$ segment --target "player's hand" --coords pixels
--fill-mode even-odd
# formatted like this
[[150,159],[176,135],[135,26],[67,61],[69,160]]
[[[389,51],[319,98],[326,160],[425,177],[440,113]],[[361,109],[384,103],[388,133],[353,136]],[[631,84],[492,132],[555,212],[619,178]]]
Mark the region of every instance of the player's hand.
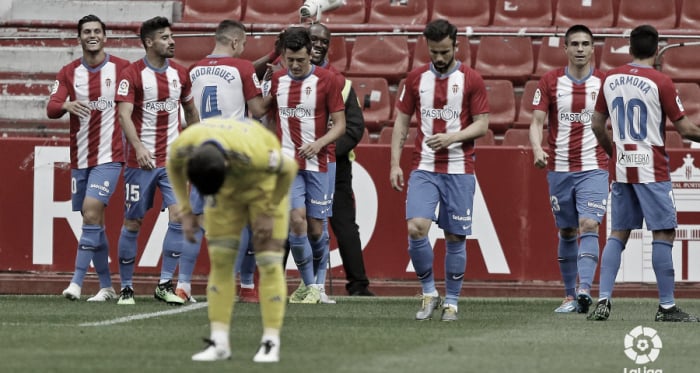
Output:
[[144,170],[150,170],[155,169],[156,165],[155,164],[155,156],[142,145],[141,143],[139,147],[138,145],[135,150],[136,155],[136,159],[140,168]]
[[321,148],[320,144],[316,141],[315,142],[304,144],[300,147],[298,148],[298,152],[299,156],[305,159],[310,159],[314,157],[320,152]]
[[391,168],[390,175],[390,181],[393,189],[397,191],[401,191],[403,190],[404,182],[403,172],[400,166],[394,166]]
[[540,168],[541,169],[546,167],[549,155],[541,148],[537,148],[539,149],[533,149],[534,160],[534,164],[536,168]]
[[433,151],[437,151],[448,147],[451,143],[451,135],[443,133],[439,133],[429,137],[426,141],[426,145],[432,149]]
[[183,213],[178,213],[179,217],[182,227],[185,238],[188,242],[196,242],[195,234],[198,232],[199,228],[198,219],[196,215],[190,212],[188,213]]
[[90,116],[91,110],[87,103],[88,102],[76,101],[68,101],[63,104],[63,109],[67,111],[67,112],[80,118],[86,118]]

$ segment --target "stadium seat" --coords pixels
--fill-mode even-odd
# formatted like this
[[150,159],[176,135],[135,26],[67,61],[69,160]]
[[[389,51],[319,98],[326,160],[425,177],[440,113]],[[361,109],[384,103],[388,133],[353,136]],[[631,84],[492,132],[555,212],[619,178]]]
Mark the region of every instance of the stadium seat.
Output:
[[[700,70],[697,69],[700,64],[700,45],[690,45],[681,47],[667,49],[662,56],[662,71],[668,75],[676,82],[700,82]],[[697,42],[697,39],[668,39],[668,45],[686,42]]]
[[174,60],[186,67],[189,67],[193,64],[211,53],[215,45],[215,39],[210,36],[183,36],[175,38],[176,49]]
[[678,28],[683,29],[693,29],[695,30],[700,29],[700,1],[686,0],[682,2],[679,14]]
[[427,1],[423,0],[371,0],[369,14],[368,23],[372,24],[395,25],[424,25],[428,20],[428,6]]
[[591,28],[601,28],[612,27],[614,24],[613,0],[596,0],[582,1],[561,0],[557,2],[554,18],[554,25],[567,28],[575,24],[583,24]]
[[[416,42],[416,43],[410,70],[428,63],[431,61],[425,38],[421,35]],[[458,35],[457,39],[458,47],[454,58],[472,68],[469,41],[467,37],[463,35]]]
[[501,145],[504,146],[514,146],[531,147],[529,137],[529,129],[521,129],[511,128],[506,131],[503,138]]
[[548,36],[542,38],[542,42],[540,46],[536,64],[532,78],[534,79],[538,79],[547,72],[568,65],[568,58],[564,50],[565,42],[565,38],[562,36]]
[[[700,87],[698,84],[690,82],[677,82],[675,86],[684,108],[687,116],[690,121],[696,125],[700,125]],[[666,130],[676,131],[672,122],[667,117],[666,126]]]
[[270,53],[274,48],[275,41],[277,40],[278,35],[249,35],[246,39],[246,43],[245,48],[240,58],[251,60],[249,61],[254,61],[261,57]]
[[668,148],[683,148],[685,147],[682,136],[677,131],[673,130],[669,131],[666,131],[665,136],[665,147]]
[[331,37],[331,40],[327,56],[331,65],[343,74],[346,71],[348,62],[347,50],[346,45],[345,38],[341,36]]
[[494,14],[492,24],[494,26],[534,27],[542,27],[551,26],[553,17],[552,2],[548,0],[541,0],[537,1],[529,0],[495,0]]
[[477,71],[486,79],[507,79],[512,81],[514,85],[522,85],[528,80],[532,73],[534,64],[533,59],[532,40],[530,37],[506,36],[481,36],[474,66]]
[[[383,127],[379,133],[378,144],[391,144],[391,140],[393,133],[393,127]],[[404,144],[410,146],[414,145],[418,132],[418,128],[410,127],[407,138]]]
[[632,28],[644,24],[650,24],[659,29],[668,29],[676,27],[676,8],[675,1],[641,0],[620,0],[616,25],[617,28]]
[[621,66],[632,61],[632,57],[629,53],[629,39],[625,38],[611,37],[607,37],[604,42],[603,48],[601,54],[599,68],[601,71],[606,72],[611,69]]
[[352,76],[360,76],[385,77],[390,83],[395,84],[406,75],[409,65],[409,53],[407,36],[403,35],[377,36],[360,35],[356,37],[351,55],[350,63],[345,75]]
[[365,126],[370,132],[377,132],[389,121],[391,113],[391,103],[388,85],[386,79],[379,77],[351,77],[353,87],[356,93],[363,111]]
[[303,3],[301,0],[277,0],[271,1],[251,0],[247,0],[243,21],[247,23],[272,24],[281,24],[285,25],[294,24],[298,24],[300,21],[299,9]]
[[447,19],[451,23],[459,27],[465,27],[488,26],[490,22],[491,13],[490,5],[491,1],[458,1],[432,0],[432,12],[431,20],[442,19]]
[[208,23],[218,23],[225,19],[241,20],[244,10],[245,0],[184,0],[182,16],[182,22],[187,23],[203,22]]
[[494,131],[489,128],[484,136],[480,137],[475,140],[475,145],[478,146],[489,146],[496,145]]
[[489,109],[489,127],[496,134],[502,134],[513,125],[515,118],[515,101],[513,84],[508,80],[485,80],[484,82],[488,95]]
[[364,128],[363,135],[360,140],[359,143],[360,144],[368,144],[372,142],[369,134],[369,130],[366,128]]
[[345,4],[339,8],[327,12],[323,12],[321,18],[321,22],[329,25],[340,24],[362,24],[367,22],[367,9],[365,0],[345,0]]
[[[539,81],[535,80],[531,80],[525,83],[522,94],[520,98],[519,108],[517,118],[512,126],[515,128],[529,128],[532,120],[532,101],[536,90],[538,86]],[[545,126],[547,121],[545,120]]]

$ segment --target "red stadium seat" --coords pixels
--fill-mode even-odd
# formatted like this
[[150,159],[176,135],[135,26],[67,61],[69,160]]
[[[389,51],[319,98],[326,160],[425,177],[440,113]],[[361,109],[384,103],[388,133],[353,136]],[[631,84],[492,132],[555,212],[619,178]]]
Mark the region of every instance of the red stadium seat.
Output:
[[245,0],[184,0],[182,18],[182,22],[187,23],[203,22],[212,23],[218,23],[225,19],[229,19],[240,20],[243,14]]
[[352,86],[356,93],[363,111],[365,126],[370,132],[375,132],[380,130],[389,121],[391,113],[391,103],[388,85],[386,79],[378,77],[373,78],[369,77],[351,77]]
[[347,50],[346,45],[345,38],[341,36],[331,37],[331,40],[328,52],[327,57],[331,65],[343,74],[346,71],[348,62]]
[[254,61],[261,57],[270,53],[274,49],[274,45],[277,39],[278,35],[249,35],[246,39],[245,49],[240,57],[247,60]]
[[516,85],[522,85],[528,80],[532,73],[534,64],[532,45],[532,41],[530,37],[506,36],[481,36],[474,66],[477,71],[486,79],[507,79],[512,81]]
[[[520,98],[520,102],[519,107],[517,118],[513,126],[515,128],[529,128],[531,123],[533,114],[532,103],[535,92],[538,86],[539,81],[535,80],[529,80],[524,86],[523,92]],[[545,120],[546,125],[547,120]]]
[[272,1],[252,0],[247,0],[246,8],[243,21],[247,23],[276,24],[298,24],[300,21],[299,9],[303,3],[301,0],[276,0]]
[[475,145],[478,146],[489,146],[496,145],[494,132],[489,128],[484,136],[480,137],[475,140]]
[[174,60],[179,63],[188,68],[193,64],[202,59],[213,51],[215,45],[215,41],[214,37],[208,36],[184,36],[180,37],[175,37],[175,43],[176,47]]
[[489,127],[495,134],[502,134],[513,125],[515,118],[515,101],[513,84],[508,80],[485,80],[484,82],[487,90],[489,106]]
[[[700,87],[698,84],[689,82],[680,82],[675,84],[676,90],[685,110],[686,115],[691,122],[697,125],[700,125]],[[675,128],[672,122],[667,117],[666,126],[667,130],[675,131]]]
[[490,21],[490,1],[460,1],[432,0],[432,13],[431,20],[442,19],[447,19],[451,23],[459,27],[476,26],[488,26]]
[[551,26],[553,17],[552,2],[548,0],[541,0],[537,1],[529,0],[496,0],[492,25],[497,26],[537,27]]
[[372,142],[370,137],[369,132],[367,128],[364,128],[363,135],[360,140],[359,143],[360,144],[368,144]]
[[352,57],[346,74],[349,76],[361,76],[384,77],[391,83],[395,83],[405,76],[408,70],[409,64],[409,53],[407,36],[402,35],[378,36],[361,35],[357,36],[351,53]]
[[575,24],[583,24],[591,28],[599,28],[612,27],[614,23],[613,0],[597,0],[581,1],[561,0],[557,2],[554,19],[554,25],[567,28]]
[[397,25],[424,25],[428,20],[428,6],[427,1],[423,0],[372,0],[369,13],[368,23],[372,24]]
[[629,53],[629,39],[625,38],[609,37],[605,39],[601,55],[599,69],[604,72],[606,72],[611,69],[621,66],[632,61],[632,57]]
[[682,136],[676,131],[671,130],[673,131],[666,131],[665,136],[665,147],[668,148],[683,148],[685,147]]
[[[377,144],[391,144],[391,140],[393,133],[393,127],[383,127],[380,132]],[[414,127],[410,127],[408,133],[407,138],[404,144],[407,145],[414,145],[418,133],[418,129]]]
[[501,145],[504,146],[514,146],[531,147],[529,136],[529,129],[521,129],[511,128],[506,131],[503,138]]
[[367,22],[367,9],[365,0],[345,0],[345,4],[339,8],[327,12],[323,12],[321,18],[321,22],[329,25],[338,24],[362,24]]
[[536,64],[532,78],[538,79],[547,72],[568,65],[568,58],[564,50],[565,42],[565,38],[556,36],[542,37],[542,42],[539,51]]
[[[411,68],[412,69],[431,62],[430,56],[425,38],[421,35],[416,42],[415,48],[412,61]],[[470,67],[472,66],[471,59],[469,41],[465,35],[458,35],[457,40],[457,50],[455,54],[455,59],[465,64]]]
[[678,24],[678,28],[685,29],[693,29],[695,30],[700,29],[700,2],[691,0],[684,0],[680,8],[680,16]]
[[659,29],[668,29],[676,27],[676,8],[675,1],[643,0],[620,0],[618,13],[616,27],[621,28],[632,28],[644,24],[650,24]]
[[[671,48],[665,51],[662,56],[662,71],[670,76],[675,82],[700,82],[700,70],[697,69],[700,64],[700,45],[690,45],[681,47]],[[697,42],[697,39],[668,39],[668,44],[676,44],[686,42]]]

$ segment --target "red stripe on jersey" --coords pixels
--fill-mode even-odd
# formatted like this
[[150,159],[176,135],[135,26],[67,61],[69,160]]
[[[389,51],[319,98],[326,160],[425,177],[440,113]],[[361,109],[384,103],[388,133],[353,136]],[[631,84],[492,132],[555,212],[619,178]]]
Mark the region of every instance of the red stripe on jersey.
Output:
[[670,179],[670,172],[669,167],[668,156],[665,151],[665,146],[652,146],[653,161],[654,169],[654,177],[656,182],[667,181]]
[[[585,128],[583,123],[574,121],[571,124],[570,140],[568,145],[569,147],[569,159],[581,159],[582,153],[582,145],[584,132]],[[572,84],[572,98],[571,111],[574,113],[582,113],[586,106],[586,88],[585,84]],[[570,162],[570,172],[580,171],[582,169],[580,160],[579,162]]]
[[[101,124],[102,120],[102,111],[93,109],[91,112],[88,128],[88,164],[93,165],[97,164],[98,155],[99,155]],[[100,97],[102,93],[102,74],[99,72],[89,74],[89,81],[88,85],[89,93],[89,100],[92,102],[96,102]]]
[[[294,145],[294,149],[297,150],[303,145],[302,135],[301,120],[294,116],[291,117],[287,118],[291,139]],[[289,90],[288,102],[291,107],[293,102],[295,104],[301,102],[302,86],[300,81],[292,81]],[[306,159],[298,156],[295,150],[295,156],[301,170],[306,168]]]
[[[434,108],[443,108],[447,101],[447,92],[449,79],[435,79],[435,88],[432,106]],[[441,173],[448,173],[449,153],[447,147],[434,152],[435,161],[434,168],[434,172]],[[436,134],[445,133],[446,131],[447,125],[445,120],[441,118],[433,118],[432,134]]]
[[[626,175],[627,183],[639,183],[640,178],[639,177],[639,168],[637,167],[626,167],[625,170]],[[635,144],[624,144],[624,150],[628,151],[632,151],[637,150],[637,145]]]
[[[155,152],[156,157],[155,160],[156,165],[164,165],[167,158],[169,114],[166,112],[159,110],[156,121],[156,130],[155,139],[156,137]],[[158,101],[163,102],[170,98],[169,82],[167,72],[159,72],[154,75],[156,75],[157,83]]]

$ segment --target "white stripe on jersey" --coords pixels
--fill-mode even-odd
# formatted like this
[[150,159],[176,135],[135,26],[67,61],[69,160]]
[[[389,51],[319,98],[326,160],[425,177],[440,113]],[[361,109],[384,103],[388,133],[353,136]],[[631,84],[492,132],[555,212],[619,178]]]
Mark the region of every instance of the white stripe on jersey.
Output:
[[116,93],[117,77],[116,65],[113,63],[107,63],[101,70],[100,98],[104,98],[110,100],[113,107],[109,110],[102,110],[101,122],[99,138],[98,157],[98,164],[110,162],[112,158],[112,143],[114,134],[114,130],[113,126],[117,124],[115,116],[117,116],[116,105],[114,101]]
[[143,98],[141,131],[139,137],[145,148],[154,155],[156,152],[156,130],[157,116],[158,112],[153,110],[146,105],[148,103],[153,103],[158,101],[158,84],[156,74],[149,68],[145,68],[141,72]]
[[[89,124],[90,116],[86,117],[78,117],[80,125],[76,134],[77,156],[77,168],[81,169],[88,167]],[[74,70],[74,83],[75,99],[76,101],[89,102],[89,73],[83,64],[81,65]]]

